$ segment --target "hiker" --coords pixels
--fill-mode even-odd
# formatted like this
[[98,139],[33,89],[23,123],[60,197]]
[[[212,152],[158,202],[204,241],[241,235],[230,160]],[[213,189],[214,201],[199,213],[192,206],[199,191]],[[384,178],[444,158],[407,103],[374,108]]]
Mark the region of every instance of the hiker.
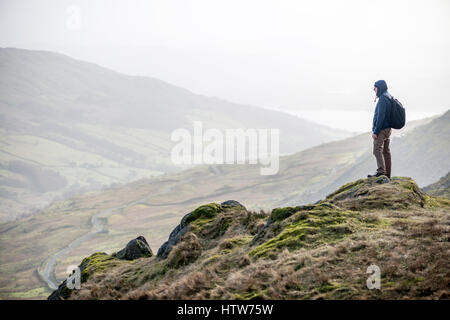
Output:
[[388,87],[384,80],[377,80],[374,85],[374,89],[376,96],[375,101],[378,99],[375,110],[373,120],[372,134],[373,142],[373,153],[376,159],[377,165],[377,169],[375,175],[368,175],[368,177],[377,177],[383,175],[387,176],[389,179],[391,176],[391,155],[389,145],[390,144],[391,126],[389,122],[389,117],[392,105],[391,101],[392,97],[387,91]]

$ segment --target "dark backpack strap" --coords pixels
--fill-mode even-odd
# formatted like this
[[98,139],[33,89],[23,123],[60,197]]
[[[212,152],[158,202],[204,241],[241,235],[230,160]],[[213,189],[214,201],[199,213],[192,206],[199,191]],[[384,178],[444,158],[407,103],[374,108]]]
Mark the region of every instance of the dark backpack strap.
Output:
[[391,94],[391,98],[389,98],[389,99],[391,103],[391,108],[389,114],[388,123],[389,121],[389,126],[392,126],[391,122],[393,109],[394,109],[395,100],[393,99],[395,99]]

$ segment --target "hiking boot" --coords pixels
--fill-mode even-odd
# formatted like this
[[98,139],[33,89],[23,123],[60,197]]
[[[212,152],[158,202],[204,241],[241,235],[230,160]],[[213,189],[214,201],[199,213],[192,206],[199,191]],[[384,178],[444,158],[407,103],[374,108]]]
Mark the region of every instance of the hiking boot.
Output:
[[369,178],[373,177],[377,177],[385,175],[386,174],[379,173],[377,173],[373,175],[368,174],[370,175],[366,176]]

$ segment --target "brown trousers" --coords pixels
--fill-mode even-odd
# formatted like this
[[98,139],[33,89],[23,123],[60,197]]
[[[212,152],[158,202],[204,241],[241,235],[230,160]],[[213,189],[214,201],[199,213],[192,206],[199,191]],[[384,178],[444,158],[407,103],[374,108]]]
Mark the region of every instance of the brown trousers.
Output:
[[390,142],[391,128],[387,128],[380,131],[376,139],[374,139],[373,146],[373,153],[376,159],[377,163],[377,173],[387,175],[390,179],[391,173],[391,155],[389,147]]

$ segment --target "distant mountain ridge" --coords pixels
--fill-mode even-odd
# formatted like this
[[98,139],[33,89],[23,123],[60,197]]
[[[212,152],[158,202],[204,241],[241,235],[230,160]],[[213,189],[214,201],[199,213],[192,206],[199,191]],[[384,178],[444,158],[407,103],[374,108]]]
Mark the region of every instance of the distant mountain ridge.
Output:
[[450,170],[449,173],[441,178],[436,182],[429,185],[423,188],[424,191],[429,194],[433,196],[445,197],[449,199],[450,199]]
[[325,142],[346,137],[351,133],[315,124],[280,112],[230,102],[220,99],[200,95],[151,77],[129,76],[89,63],[73,59],[58,53],[10,48],[0,48],[0,179],[0,221],[19,217],[32,209],[43,207],[51,201],[94,189],[100,189],[115,183],[123,183],[180,169],[170,161],[170,150],[174,144],[170,139],[170,132],[177,128],[191,129],[194,120],[201,120],[206,128],[280,128],[280,149],[282,153],[292,153]]

